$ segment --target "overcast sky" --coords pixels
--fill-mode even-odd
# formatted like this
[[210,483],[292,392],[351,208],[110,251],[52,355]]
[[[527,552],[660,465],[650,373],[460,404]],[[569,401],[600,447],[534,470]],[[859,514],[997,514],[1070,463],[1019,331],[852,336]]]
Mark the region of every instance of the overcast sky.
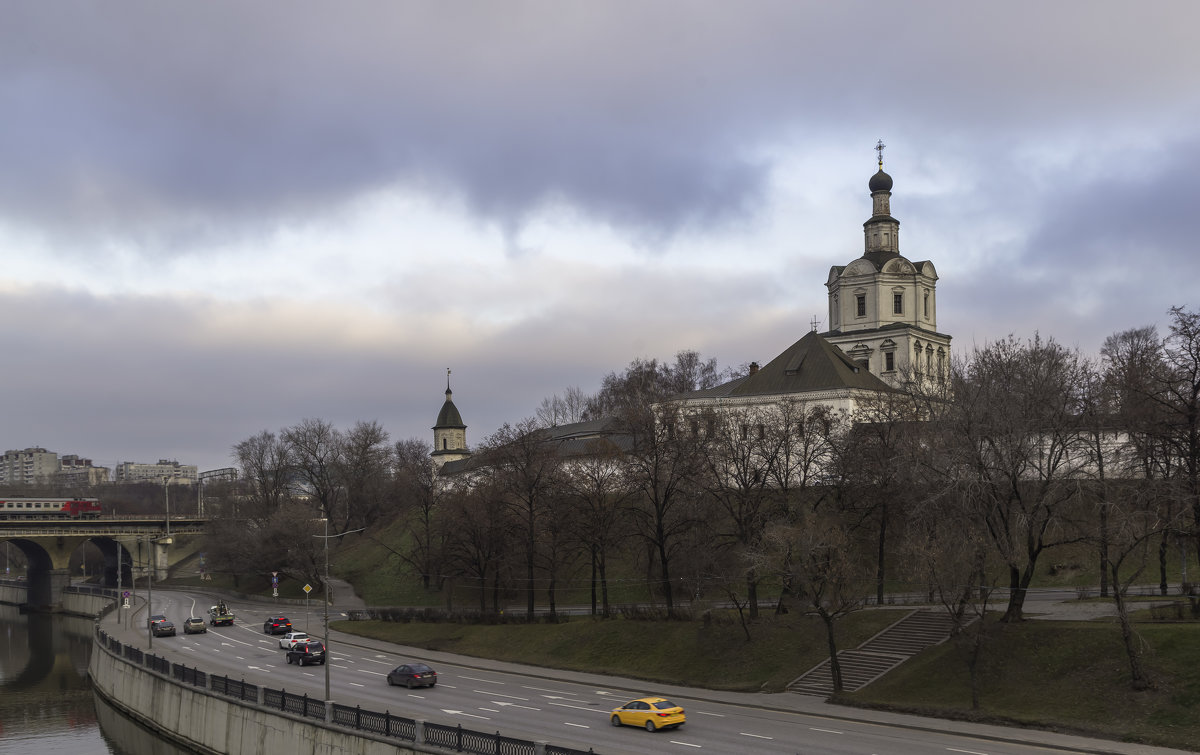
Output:
[[1200,173],[1198,2],[759,2],[751,1],[337,2],[65,0],[0,6],[0,352],[5,355],[0,445],[80,454],[101,465],[174,459],[206,469],[232,465],[231,446],[252,435],[317,417],[345,429],[358,420],[378,420],[394,439],[431,439],[448,368],[471,446],[572,385],[594,393],[602,377],[639,357],[667,358],[691,348],[727,367],[769,360],[826,317],[826,274],[860,256],[877,140],[883,139],[904,256],[934,262],[939,273],[938,324],[958,353],[1003,336],[1041,334],[1093,354],[1111,332],[1152,324],[1166,331],[1168,307],[1200,305],[1195,182]]

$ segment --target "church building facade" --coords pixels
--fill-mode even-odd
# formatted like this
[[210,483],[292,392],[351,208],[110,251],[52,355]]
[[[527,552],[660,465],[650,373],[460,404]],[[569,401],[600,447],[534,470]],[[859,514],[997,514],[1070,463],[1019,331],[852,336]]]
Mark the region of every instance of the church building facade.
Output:
[[908,381],[945,378],[949,369],[951,337],[937,330],[936,269],[931,261],[912,262],[899,253],[899,221],[890,215],[890,202],[893,180],[882,168],[882,146],[880,142],[879,170],[868,182],[872,200],[872,215],[864,224],[864,255],[847,265],[832,267],[827,280],[829,330],[821,336],[895,388]]

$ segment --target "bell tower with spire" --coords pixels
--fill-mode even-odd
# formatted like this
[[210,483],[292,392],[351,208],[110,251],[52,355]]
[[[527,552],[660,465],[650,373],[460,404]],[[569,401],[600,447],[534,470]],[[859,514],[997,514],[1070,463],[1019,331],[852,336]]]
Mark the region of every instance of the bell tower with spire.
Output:
[[452,399],[452,391],[450,387],[450,378],[451,370],[447,367],[447,382],[445,394],[445,401],[432,428],[434,432],[434,448],[432,456],[436,468],[440,469],[446,462],[464,459],[471,455],[466,444],[466,426],[463,422],[461,416]]
[[937,331],[936,310],[936,285],[938,277],[932,261],[911,262],[899,253],[899,221],[890,215],[890,203],[893,180],[883,169],[882,153],[885,146],[881,140],[876,145],[878,169],[869,182],[873,214],[864,224],[864,254],[847,266],[832,266],[827,281],[830,330],[822,335],[866,369],[896,387],[910,381],[926,379],[943,379],[948,375],[951,337]]

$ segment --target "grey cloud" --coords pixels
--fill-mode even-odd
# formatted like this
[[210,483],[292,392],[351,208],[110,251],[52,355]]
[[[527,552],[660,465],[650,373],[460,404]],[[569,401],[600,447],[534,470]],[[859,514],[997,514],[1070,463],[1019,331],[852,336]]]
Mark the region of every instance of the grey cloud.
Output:
[[[1174,45],[1174,26],[1155,27],[1137,39],[1120,25],[1136,23],[1120,4],[1089,4],[1083,21],[1070,5],[1018,4],[999,9],[935,3],[880,9],[876,4],[716,3],[669,2],[590,5],[532,2],[434,5],[363,0],[322,7],[280,2],[169,5],[144,0],[121,3],[29,4],[0,10],[0,102],[9,120],[0,142],[0,215],[90,244],[95,233],[158,247],[198,243],[326,213],[373,189],[395,185],[431,187],[511,232],[546,201],[563,201],[602,221],[651,239],[690,224],[722,223],[752,212],[772,166],[760,156],[781,140],[802,140],[814,149],[860,128],[932,134],[957,128],[1016,129],[1053,106],[1055,119],[1069,121],[1107,107],[1117,90],[1144,103],[1164,99],[1196,57],[1192,46]],[[1085,52],[1117,38],[1126,43],[1100,59]]]

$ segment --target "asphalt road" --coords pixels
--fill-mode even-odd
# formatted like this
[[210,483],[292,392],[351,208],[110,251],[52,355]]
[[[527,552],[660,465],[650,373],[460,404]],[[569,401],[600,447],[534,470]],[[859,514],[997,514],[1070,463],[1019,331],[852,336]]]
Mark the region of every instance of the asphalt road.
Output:
[[[1164,755],[1177,751],[1114,742],[847,709],[792,694],[754,695],[679,688],[647,688],[644,682],[504,664],[401,647],[333,632],[328,671],[331,696],[338,703],[477,730],[548,742],[615,755],[678,753],[824,755],[928,755],[932,753],[987,755],[1058,752],[1121,753],[1127,755]],[[276,637],[262,633],[263,622],[269,615],[288,614],[296,630],[305,630],[304,608],[226,600],[238,619],[232,627],[210,627],[206,633],[153,639],[153,652],[212,674],[219,674],[324,700],[326,667],[288,665]],[[609,711],[626,701],[646,694],[662,694],[686,708],[688,720],[682,728],[651,733],[630,727],[614,728],[609,724]],[[196,592],[154,591],[154,613],[163,613],[179,627],[187,616],[202,616],[216,599]],[[386,673],[400,663],[415,660],[429,662],[440,674],[435,688],[410,690],[386,685]],[[113,615],[102,626],[128,643],[147,648],[146,611],[143,606],[126,623],[131,628],[119,631]],[[321,615],[310,611],[307,631],[315,637],[322,636]]]

